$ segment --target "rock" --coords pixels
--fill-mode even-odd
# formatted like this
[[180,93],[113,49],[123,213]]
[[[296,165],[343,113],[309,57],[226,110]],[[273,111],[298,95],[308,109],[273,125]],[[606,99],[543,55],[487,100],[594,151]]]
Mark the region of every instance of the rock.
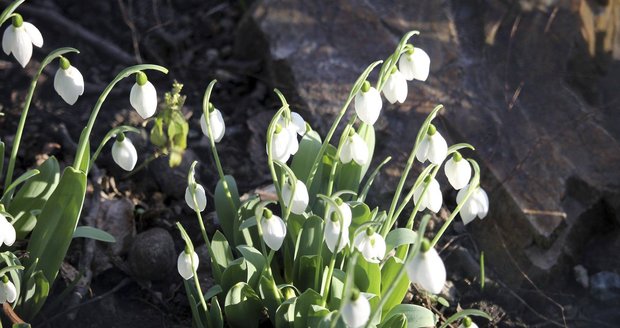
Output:
[[512,287],[526,283],[524,272],[537,283],[561,284],[568,279],[574,260],[579,257],[593,232],[607,221],[607,207],[620,208],[606,200],[618,201],[620,173],[616,166],[620,161],[620,135],[614,130],[620,123],[620,117],[612,110],[620,95],[609,88],[620,84],[620,62],[608,60],[607,53],[590,54],[582,34],[578,10],[562,2],[553,5],[557,10],[550,16],[550,7],[525,5],[520,9],[500,1],[421,1],[363,2],[347,0],[324,2],[301,2],[290,0],[265,0],[256,2],[240,26],[235,48],[238,55],[261,56],[267,61],[269,78],[323,136],[346,98],[354,81],[367,65],[390,54],[405,31],[417,29],[422,32],[411,41],[431,55],[431,74],[427,82],[411,82],[409,96],[404,105],[392,106],[385,101],[376,144],[375,162],[389,155],[396,155],[385,171],[389,174],[382,191],[391,192],[399,176],[416,133],[427,113],[438,103],[446,105],[435,124],[451,142],[470,142],[477,152],[465,154],[477,158],[483,170],[482,184],[491,197],[491,212],[485,220],[477,220],[467,227],[487,257],[487,263]]
[[575,277],[575,279],[582,287],[587,289],[589,286],[588,270],[583,266],[581,265],[576,265],[573,269]]
[[102,203],[95,223],[97,227],[109,233],[115,237],[116,243],[109,243],[97,242],[96,255],[93,260],[93,270],[95,275],[106,270],[112,266],[109,256],[121,258],[126,255],[130,248],[136,235],[134,217],[134,205],[129,199],[125,198],[119,199],[107,200]]
[[[162,156],[152,161],[149,165],[149,171],[151,172],[151,176],[155,179],[161,190],[165,191],[167,195],[174,197],[178,199],[183,199],[187,185],[187,175],[192,162],[199,159],[197,155],[190,149],[186,149],[183,155],[182,163],[178,166],[173,168],[169,167],[167,156]],[[165,175],[161,173],[165,171]]]
[[167,275],[172,274],[176,264],[176,254],[173,240],[169,232],[161,228],[152,228],[137,235],[130,251],[128,259],[129,268],[136,278],[147,281],[156,281],[165,279]]
[[590,292],[593,297],[598,300],[604,302],[615,300],[620,300],[620,275],[615,273],[606,271],[602,271],[590,277]]

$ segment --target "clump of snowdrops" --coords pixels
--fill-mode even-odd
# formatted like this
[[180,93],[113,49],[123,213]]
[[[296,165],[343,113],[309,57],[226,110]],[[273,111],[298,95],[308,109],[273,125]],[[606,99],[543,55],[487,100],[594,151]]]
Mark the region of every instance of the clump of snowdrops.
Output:
[[[269,168],[278,200],[264,200],[255,195],[241,201],[234,177],[225,174],[218,155],[217,144],[224,136],[225,126],[221,113],[210,100],[216,81],[210,83],[204,95],[201,128],[209,142],[219,178],[214,193],[214,205],[221,228],[209,239],[204,228],[202,213],[207,206],[206,189],[195,179],[195,161],[188,174],[188,185],[185,197],[188,206],[195,211],[207,249],[215,285],[205,292],[196,273],[200,263],[191,240],[182,226],[177,224],[187,246],[178,256],[178,272],[184,280],[195,327],[256,327],[268,319],[276,327],[428,327],[439,324],[437,315],[427,308],[412,304],[401,304],[412,282],[436,301],[446,302],[438,297],[446,281],[446,269],[434,246],[459,213],[465,224],[488,215],[488,196],[480,186],[480,171],[476,162],[463,156],[462,151],[474,148],[468,144],[448,145],[433,122],[442,105],[435,107],[422,124],[388,208],[370,208],[365,201],[374,179],[390,158],[384,160],[368,174],[375,148],[375,132],[373,125],[382,113],[383,97],[391,104],[405,102],[408,91],[408,80],[426,81],[431,61],[425,51],[408,43],[417,30],[404,35],[393,54],[384,60],[372,63],[359,77],[324,139],[288,104],[283,94],[275,90],[282,104],[268,126],[265,142]],[[425,211],[437,213],[444,203],[441,189],[436,177],[442,167],[451,187],[458,190],[456,207],[431,240],[424,238],[430,216]],[[470,316],[488,317],[482,310],[461,310],[441,324],[446,325],[460,320],[463,327],[476,327]],[[415,163],[425,166],[412,186],[404,187]],[[338,141],[332,144],[332,138],[349,109],[349,117]],[[401,216],[407,207],[413,207],[408,218]],[[378,70],[376,81],[370,83],[370,75]]]

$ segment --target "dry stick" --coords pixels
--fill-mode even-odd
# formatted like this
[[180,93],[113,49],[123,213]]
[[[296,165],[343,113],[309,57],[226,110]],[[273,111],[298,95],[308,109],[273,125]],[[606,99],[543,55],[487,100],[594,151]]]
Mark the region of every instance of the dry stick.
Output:
[[12,324],[14,324],[25,323],[14,311],[11,305],[7,302],[6,301],[3,305],[3,310],[5,314],[10,320]]
[[[86,29],[80,25],[72,21],[56,11],[52,9],[39,7],[24,4],[19,7],[19,12],[36,17],[41,20],[49,23],[55,28],[60,31],[65,35],[76,36],[91,44],[95,48],[106,54],[112,58],[117,62],[127,65],[135,64],[135,58],[124,50],[120,48],[115,44]],[[8,5],[11,1],[4,0],[0,0],[3,5]]]

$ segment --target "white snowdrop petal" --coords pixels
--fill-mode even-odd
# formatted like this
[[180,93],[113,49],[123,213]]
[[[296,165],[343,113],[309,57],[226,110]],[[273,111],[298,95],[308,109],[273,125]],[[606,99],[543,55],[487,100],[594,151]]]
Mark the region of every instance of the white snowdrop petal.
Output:
[[[202,185],[198,184],[196,184],[195,197],[196,195],[196,202],[198,205],[198,209],[201,213],[205,210],[207,202],[205,189]],[[189,185],[186,189],[185,194],[185,200],[187,205],[195,211],[196,209],[194,205],[194,202]]]
[[266,245],[270,248],[275,251],[279,250],[282,245],[284,239],[286,235],[286,226],[282,219],[276,215],[272,215],[270,219],[264,218],[261,219],[261,226],[263,233],[263,238]]
[[299,148],[299,143],[297,137],[297,132],[295,128],[291,125],[290,125],[288,129],[288,134],[290,139],[288,143],[287,151],[291,156],[296,154]]
[[359,134],[355,133],[351,138],[351,154],[353,159],[358,165],[362,166],[368,163],[369,158],[369,152],[368,147],[366,143]]
[[289,160],[290,154],[289,149],[289,145],[288,145],[291,140],[288,130],[283,128],[279,133],[274,133],[272,139],[272,153],[273,159],[284,163]]
[[482,219],[486,217],[488,213],[489,209],[489,199],[487,193],[481,188],[478,189],[479,193],[479,200],[481,208],[478,214],[481,220]]
[[123,169],[127,171],[133,170],[137,162],[138,157],[137,152],[130,139],[126,138],[122,141],[115,141],[112,147],[112,156],[115,162]]
[[412,61],[412,57],[409,55],[405,53],[400,58],[398,63],[399,67],[399,71],[402,73],[406,80],[410,80],[409,81],[414,79],[414,65]]
[[[291,212],[295,214],[303,214],[308,206],[309,200],[309,195],[305,184],[302,180],[297,180],[295,191],[294,195],[292,195],[292,187],[288,183],[283,186],[282,190],[282,194],[283,200],[286,206],[291,208]],[[291,196],[293,196],[292,201],[292,205],[291,202]]]
[[398,70],[389,76],[384,86],[383,92],[387,100],[392,104],[396,102],[403,103],[406,99],[408,91],[407,81],[403,75]]
[[370,317],[371,308],[369,302],[363,295],[359,295],[358,299],[354,301],[350,301],[345,304],[342,309],[341,314],[343,320],[348,327],[356,328],[364,326],[366,324]]
[[357,116],[359,117],[361,121],[367,124],[372,125],[376,122],[380,114],[382,107],[382,100],[380,95],[378,91],[372,86],[367,92],[360,91],[355,98],[355,108]]
[[429,189],[427,191],[426,206],[431,212],[438,213],[441,208],[442,202],[442,195],[440,187],[437,180],[433,179],[430,183]]
[[16,288],[13,282],[9,281],[6,283],[4,283],[4,289],[6,301],[10,302],[11,303],[15,302],[17,294]]
[[457,327],[460,328],[478,328],[478,326],[472,321],[469,327],[465,327],[465,325],[463,324],[461,324]]
[[291,112],[291,123],[293,127],[294,127],[297,134],[301,136],[305,134],[306,130],[306,123],[305,121],[299,113],[295,112]]
[[[220,111],[216,109],[209,113],[209,121],[211,128],[211,133],[213,136],[215,142],[220,142],[223,137],[225,133],[225,123],[222,115]],[[200,119],[200,123],[201,129],[204,135],[208,138],[209,134],[207,128],[207,123],[203,112]]]
[[151,82],[147,81],[144,85],[141,86],[136,83],[133,86],[130,93],[130,102],[132,106],[143,119],[147,119],[155,114],[157,107],[157,93],[155,88]]
[[75,67],[71,66],[65,70],[61,68],[58,69],[55,75],[54,82],[54,87],[56,91],[61,97],[62,99],[70,105],[73,105],[77,100],[79,96],[83,94],[84,90],[84,82],[82,74]]
[[[199,263],[199,258],[195,252],[188,254],[184,251],[179,254],[177,262],[177,269],[179,274],[186,280],[191,279],[194,275],[193,271],[197,270]],[[193,259],[193,268],[192,265],[192,257]]]
[[[348,204],[343,202],[342,204],[338,206],[342,215],[342,220],[344,224],[347,228],[351,225],[352,218],[352,214],[351,209]],[[334,208],[330,206],[326,214],[326,219],[330,219],[333,213],[337,211]]]
[[[324,237],[329,250],[333,253],[339,252],[343,249],[349,244],[348,227],[345,224],[345,228],[342,232],[342,236],[340,236],[341,226],[340,222],[334,222],[329,219],[325,226],[325,230]],[[338,244],[338,247],[335,246]]]
[[352,147],[350,138],[347,138],[344,142],[341,149],[339,158],[342,163],[345,164],[350,163],[353,158],[352,151]]
[[444,171],[449,182],[455,190],[459,190],[463,188],[468,184],[471,177],[472,171],[471,166],[467,160],[462,159],[457,162],[452,158],[447,161],[444,167]]
[[429,137],[429,144],[427,156],[430,161],[435,164],[440,165],[446,157],[448,149],[447,144],[445,140],[439,132],[434,132],[436,133]]
[[15,43],[15,33],[13,25],[9,25],[5,31],[3,35],[2,42],[2,48],[5,53],[5,54],[10,55],[13,49],[13,47]]
[[429,143],[428,135],[425,135],[422,139],[418,147],[418,149],[416,153],[416,158],[422,163],[423,163],[428,159],[428,155]]
[[420,286],[427,291],[434,294],[440,293],[446,280],[446,270],[443,262],[434,248],[430,248],[426,253],[420,252],[407,264],[406,268],[409,279]]
[[15,229],[12,224],[11,224],[7,222],[6,223],[1,225],[3,226],[0,229],[4,230],[1,232],[3,237],[2,243],[3,241],[6,246],[12,246],[16,240],[16,233]]
[[43,44],[43,39],[42,35],[37,27],[32,24],[27,22],[23,22],[22,26],[28,35],[33,45],[40,48]]
[[430,58],[428,54],[423,50],[419,48],[415,48],[411,56],[412,70],[412,75],[414,79],[421,81],[426,81],[429,75],[430,67]]
[[23,27],[14,28],[15,35],[14,43],[12,50],[13,54],[22,67],[26,66],[31,58],[33,50],[33,46],[29,36]]

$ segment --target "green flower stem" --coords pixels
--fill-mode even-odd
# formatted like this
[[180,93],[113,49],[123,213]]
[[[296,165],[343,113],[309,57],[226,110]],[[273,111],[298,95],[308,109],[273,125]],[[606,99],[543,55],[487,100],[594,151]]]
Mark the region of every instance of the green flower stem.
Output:
[[73,167],[79,169],[89,143],[89,139],[97,117],[102,105],[113,88],[119,81],[136,73],[145,70],[157,70],[167,75],[168,70],[162,66],[149,64],[142,64],[129,67],[120,72],[110,84],[103,91],[91,112],[89,120],[80,137],[78,148],[74,161]]
[[205,312],[208,312],[208,308],[202,291],[197,272],[195,268],[193,255],[190,254],[190,258],[192,269],[194,282],[196,286],[199,296],[200,302]]
[[80,53],[77,49],[65,47],[57,49],[52,52],[43,60],[39,69],[32,79],[30,85],[27,95],[25,99],[24,107],[22,111],[13,143],[9,160],[5,182],[5,191],[12,182],[17,154],[19,149],[29,110],[37,83],[45,67],[55,59],[67,53],[75,52],[76,53]]
[[278,165],[281,169],[279,182],[280,180],[282,184],[280,187],[282,188],[285,182],[285,175],[287,176],[291,184],[291,195],[289,201],[290,206],[283,207],[283,222],[287,222],[291,212],[292,204],[294,197],[296,189],[296,185],[297,179],[293,171],[284,163],[277,161],[273,163]]
[[15,14],[13,13],[18,7],[18,6],[22,4],[26,0],[16,0],[8,6],[5,9],[0,15],[0,25],[4,24],[5,21],[12,18]]
[[431,242],[431,247],[434,247],[437,243],[456,216],[460,211],[462,207],[467,201],[471,196],[475,190],[479,187],[480,175],[480,170],[478,165],[473,159],[467,159],[472,165],[474,169],[474,176],[470,182],[467,192],[464,198],[457,206],[435,236]]
[[215,276],[221,277],[220,267],[215,262],[215,256],[210,243],[203,220],[198,204],[196,196],[195,189],[190,187],[192,198],[194,204],[195,212],[197,216],[201,233],[209,254],[211,263],[212,269],[218,273]]
[[[279,200],[283,200],[282,194],[281,187],[278,176],[277,176],[274,164],[272,144],[273,136],[280,117],[284,113],[289,110],[289,106],[281,92],[277,89],[274,89],[274,91],[279,97],[282,102],[282,106],[280,108],[276,113],[272,119],[268,127],[266,137],[267,141],[267,150],[268,164],[276,192]],[[282,201],[280,205],[283,213],[286,211],[285,206]],[[286,222],[286,220],[282,219]]]
[[[335,264],[338,252],[339,245],[344,233],[347,233],[347,239],[348,237],[348,231],[345,232],[345,228],[343,222],[343,216],[341,211],[336,202],[332,199],[323,195],[317,195],[328,203],[326,207],[333,206],[335,210],[338,215],[340,230],[338,238],[336,242],[335,248],[331,255],[329,267],[328,272],[323,290],[321,292],[322,300],[320,305],[324,307],[327,301],[327,297],[329,293],[329,287],[330,289]],[[332,220],[326,217],[325,220]],[[323,229],[325,229],[327,225],[326,223]],[[324,230],[323,233],[324,236]]]

